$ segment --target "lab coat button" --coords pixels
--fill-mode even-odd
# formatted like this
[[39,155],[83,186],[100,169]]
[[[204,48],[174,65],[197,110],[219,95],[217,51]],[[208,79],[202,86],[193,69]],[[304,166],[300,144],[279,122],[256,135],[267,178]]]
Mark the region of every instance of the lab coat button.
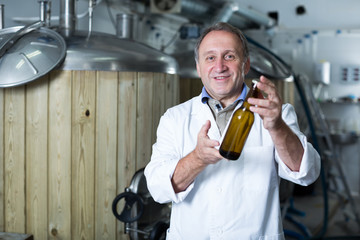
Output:
[[217,187],[219,188],[217,189],[220,194],[222,192],[222,188],[221,187]]

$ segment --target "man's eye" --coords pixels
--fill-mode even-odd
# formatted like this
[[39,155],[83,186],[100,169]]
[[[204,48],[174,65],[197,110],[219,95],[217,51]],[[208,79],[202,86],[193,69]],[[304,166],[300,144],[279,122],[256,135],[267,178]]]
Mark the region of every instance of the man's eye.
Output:
[[205,58],[207,59],[206,60],[208,61],[212,61],[216,58],[212,56],[209,56]]
[[236,57],[233,55],[226,55],[225,58],[225,60],[232,60]]

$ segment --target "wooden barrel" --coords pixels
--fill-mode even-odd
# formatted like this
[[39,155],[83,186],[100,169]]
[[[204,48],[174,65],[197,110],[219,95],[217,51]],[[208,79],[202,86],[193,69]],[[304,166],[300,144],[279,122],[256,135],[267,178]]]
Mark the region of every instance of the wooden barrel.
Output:
[[26,85],[10,88],[0,89],[0,179],[0,231],[34,234],[34,239],[129,239],[124,233],[124,225],[115,218],[111,210],[111,204],[116,195],[124,191],[136,170],[145,166],[149,161],[159,119],[167,108],[179,102],[178,85],[178,76],[164,73],[138,72],[56,70],[37,80]]

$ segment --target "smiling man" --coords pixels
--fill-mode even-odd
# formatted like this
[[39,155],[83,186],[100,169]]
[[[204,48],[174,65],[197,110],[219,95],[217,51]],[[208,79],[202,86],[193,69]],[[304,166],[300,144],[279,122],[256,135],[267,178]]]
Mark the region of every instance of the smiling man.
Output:
[[317,179],[320,169],[320,159],[318,154],[299,130],[295,113],[291,105],[283,104],[273,83],[262,76],[257,87],[268,95],[266,99],[249,99],[255,119],[242,153],[237,161],[228,161],[220,155],[218,149],[227,124],[235,108],[241,105],[246,96],[248,89],[244,82],[244,77],[251,67],[246,39],[240,30],[226,23],[218,23],[204,31],[195,48],[196,68],[204,86],[200,95],[184,103],[169,109],[161,118],[157,133],[157,140],[153,147],[153,153],[150,161],[145,170],[149,191],[155,200],[161,203],[172,202],[172,211],[170,225],[167,234],[167,239],[193,239],[197,240],[208,239],[269,239],[273,240],[284,239],[279,200],[279,183],[281,178],[303,185],[311,184]]

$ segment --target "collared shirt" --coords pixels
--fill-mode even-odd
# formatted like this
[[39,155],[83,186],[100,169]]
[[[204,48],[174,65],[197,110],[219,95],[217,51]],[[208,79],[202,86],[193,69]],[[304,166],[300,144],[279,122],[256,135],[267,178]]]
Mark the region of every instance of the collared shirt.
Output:
[[171,179],[179,160],[189,154],[196,146],[198,134],[205,121],[210,120],[212,125],[207,134],[210,139],[221,141],[221,137],[213,116],[209,107],[202,103],[200,94],[199,96],[167,110],[161,118],[157,132],[157,140],[153,147],[151,159],[144,172],[146,177],[148,189],[155,201],[162,203],[172,202],[172,209],[169,229],[167,235],[167,240],[237,240],[241,239],[252,240],[266,239],[271,240],[284,240],[279,199],[279,187],[280,177],[301,185],[309,185],[317,179],[320,171],[320,158],[316,151],[299,130],[295,112],[292,106],[288,104],[283,105],[282,112],[282,118],[298,137],[304,149],[300,170],[296,172],[291,171],[283,162],[277,153],[270,135],[263,125],[262,119],[258,114],[254,114],[254,123],[244,147],[243,152],[237,161],[230,161],[223,159],[215,164],[208,165],[183,192],[175,193],[171,183]]
[[[202,103],[206,104],[208,100],[208,99],[212,99],[212,98],[207,92],[204,86],[202,89],[201,95],[201,99]],[[240,95],[235,101],[236,102],[240,100],[244,100],[246,96],[247,92],[247,88],[245,83],[244,82],[242,91]]]
[[207,92],[204,86],[202,89],[201,98],[202,103],[208,105],[212,111],[213,114],[217,125],[220,131],[220,134],[223,135],[225,129],[228,122],[232,115],[233,111],[238,104],[242,104],[246,96],[247,92],[247,87],[245,83],[244,82],[242,91],[240,95],[233,103],[228,106],[224,108],[223,108],[221,103],[217,100],[213,99]]

